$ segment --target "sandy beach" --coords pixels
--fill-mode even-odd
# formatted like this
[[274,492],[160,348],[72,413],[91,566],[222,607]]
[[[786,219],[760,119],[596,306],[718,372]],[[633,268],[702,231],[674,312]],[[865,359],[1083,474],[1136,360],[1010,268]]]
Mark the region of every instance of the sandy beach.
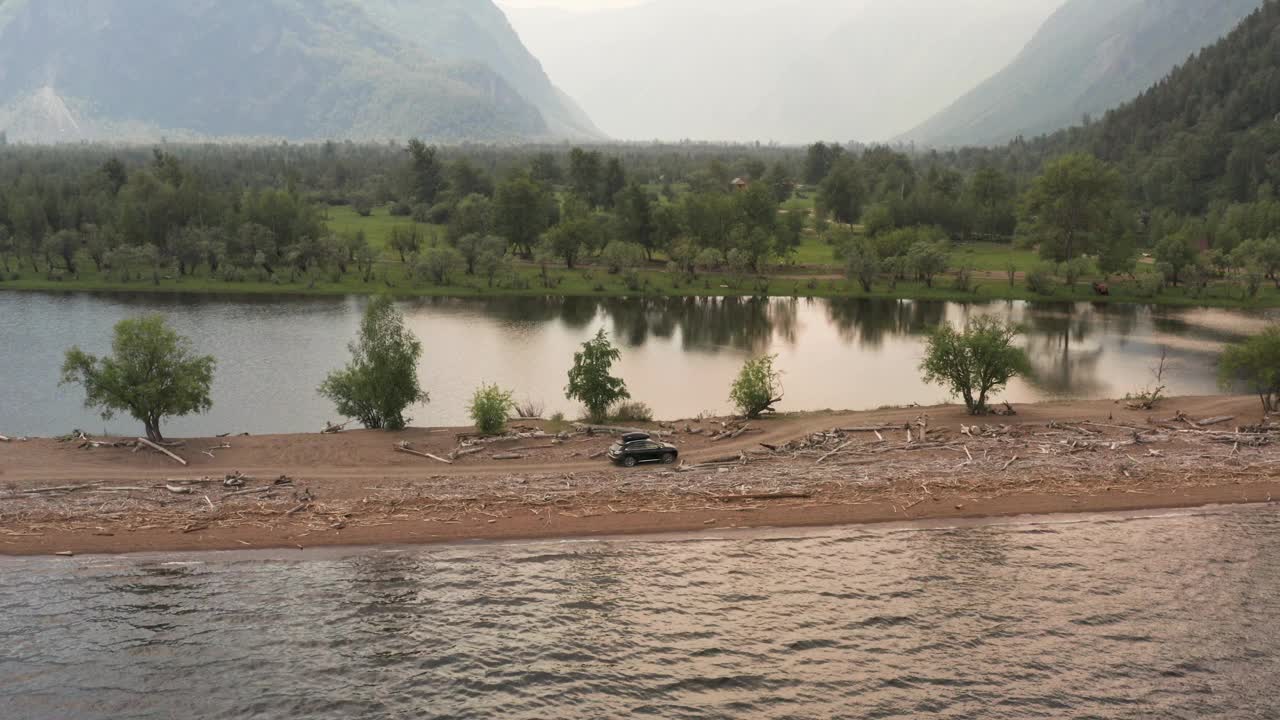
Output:
[[727,418],[676,421],[645,426],[681,448],[681,462],[674,466],[614,467],[602,455],[614,436],[568,425],[515,420],[510,437],[481,440],[465,428],[446,428],[182,439],[169,449],[187,465],[126,438],[11,439],[0,443],[0,554],[100,553],[423,543],[481,539],[568,537],[774,526],[813,526],[939,518],[963,518],[1267,502],[1280,497],[1280,424],[1265,421],[1256,397],[1211,396],[1168,399],[1152,411],[1132,410],[1122,401],[1072,401],[1013,406],[1017,415],[970,418],[961,407],[946,406],[790,415],[745,423]]

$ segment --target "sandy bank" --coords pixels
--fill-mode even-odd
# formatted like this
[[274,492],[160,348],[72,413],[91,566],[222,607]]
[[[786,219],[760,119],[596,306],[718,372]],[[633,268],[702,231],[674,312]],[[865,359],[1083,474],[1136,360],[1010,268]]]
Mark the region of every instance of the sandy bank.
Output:
[[[0,443],[0,554],[261,548],[452,541],[479,538],[534,538],[683,531],[709,528],[825,525],[882,521],[1182,507],[1280,499],[1280,427],[1261,427],[1260,406],[1254,397],[1171,398],[1155,411],[1141,413],[1109,400],[1016,405],[1017,416],[972,418],[953,406],[788,416],[758,422],[736,437],[711,440],[724,427],[717,421],[681,421],[661,426],[682,449],[684,467],[616,468],[593,458],[612,438],[575,433],[561,440],[533,435],[485,444],[449,464],[393,450],[398,442],[445,459],[458,448],[464,429],[188,439],[173,450],[190,462],[186,468],[155,452],[46,439]],[[1195,421],[1230,416],[1230,420],[1200,427]],[[247,478],[227,488],[227,475]]]

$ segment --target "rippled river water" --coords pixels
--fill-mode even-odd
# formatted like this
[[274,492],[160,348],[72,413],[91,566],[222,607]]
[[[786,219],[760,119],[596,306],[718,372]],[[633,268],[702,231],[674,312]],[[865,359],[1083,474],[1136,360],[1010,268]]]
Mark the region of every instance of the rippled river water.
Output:
[[[468,424],[467,404],[479,383],[496,382],[555,411],[575,416],[581,410],[563,397],[573,352],[600,328],[608,329],[624,354],[618,369],[635,397],[649,404],[659,417],[671,419],[729,410],[728,388],[745,358],[764,353],[778,354],[786,388],[781,410],[850,409],[945,401],[945,393],[920,381],[918,368],[926,332],[944,320],[959,324],[975,314],[992,314],[1024,324],[1035,377],[1013,382],[1004,396],[1016,403],[1056,397],[1116,397],[1145,388],[1164,348],[1170,359],[1166,382],[1172,395],[1216,393],[1214,361],[1223,344],[1257,331],[1276,314],[1181,308],[1009,302],[974,304],[880,300],[503,298],[486,300],[426,299],[402,303],[408,323],[426,347],[419,374],[433,401],[410,412],[417,425]],[[358,298],[232,297],[0,293],[0,434],[53,435],[78,427],[91,431],[138,432],[137,424],[125,417],[106,424],[81,407],[82,391],[56,384],[63,354],[72,344],[100,354],[109,348],[112,324],[123,318],[157,311],[218,361],[211,413],[168,424],[168,435],[313,431],[335,416],[332,404],[315,393],[325,374],[347,362],[346,344],[355,334],[364,301]]]
[[838,529],[703,537],[355,550],[326,554],[211,554],[0,560],[0,718],[609,718],[635,716],[674,718],[1276,718],[1280,710],[1274,679],[1280,667],[1280,520],[1271,506],[1143,518],[1045,519],[983,526]]

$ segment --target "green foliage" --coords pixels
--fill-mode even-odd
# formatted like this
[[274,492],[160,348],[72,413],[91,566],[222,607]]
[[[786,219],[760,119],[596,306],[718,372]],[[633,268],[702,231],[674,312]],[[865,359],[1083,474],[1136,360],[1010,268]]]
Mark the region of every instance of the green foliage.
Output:
[[1052,296],[1055,291],[1053,283],[1053,273],[1049,266],[1045,265],[1039,265],[1025,274],[1025,281],[1028,289],[1035,294],[1043,296]]
[[1164,238],[1157,243],[1153,251],[1153,255],[1168,281],[1174,286],[1178,285],[1183,271],[1194,263],[1197,255],[1190,239],[1182,233],[1177,233]]
[[213,356],[196,356],[190,341],[169,328],[161,315],[123,320],[115,325],[111,356],[99,358],[74,347],[67,352],[61,373],[61,384],[79,383],[86,392],[85,407],[99,409],[104,419],[111,419],[116,411],[125,412],[143,423],[149,440],[163,440],[159,426],[165,418],[205,412],[211,408],[210,390],[215,364]]
[[777,355],[768,355],[746,360],[731,388],[729,398],[744,416],[751,419],[758,418],[765,412],[774,412],[773,406],[782,400],[781,373],[773,369]]
[[1272,325],[1251,338],[1229,346],[1223,353],[1219,362],[1219,382],[1224,391],[1242,387],[1259,396],[1265,413],[1280,412],[1280,326]]
[[1039,240],[1042,257],[1055,261],[1071,260],[1080,254],[1092,252],[1104,245],[1104,234],[1112,225],[1120,184],[1120,176],[1114,169],[1089,154],[1069,154],[1046,163],[1040,176],[1035,180],[1025,198],[1024,219],[1031,235]]
[[971,415],[986,414],[988,394],[1001,390],[1013,377],[1027,374],[1032,370],[1026,351],[1013,345],[1013,340],[1020,332],[1019,328],[987,316],[972,319],[961,333],[949,323],[944,323],[929,335],[925,357],[920,366],[925,381],[942,385],[953,394],[962,397]]
[[422,344],[404,324],[404,318],[387,296],[376,296],[370,301],[362,320],[358,339],[348,346],[353,358],[344,369],[332,372],[319,388],[320,394],[333,401],[343,416],[356,418],[369,429],[403,430],[409,420],[403,413],[412,404],[429,402],[429,395],[420,388],[416,367],[422,354]]
[[573,365],[568,374],[569,383],[566,388],[566,398],[580,400],[586,407],[592,420],[600,421],[607,417],[608,409],[616,403],[631,397],[622,379],[610,375],[613,363],[620,359],[621,353],[610,342],[605,331],[601,329],[595,337],[583,344],[581,351],[575,353]]
[[557,210],[554,199],[545,187],[525,175],[517,175],[500,184],[496,191],[493,206],[493,219],[496,232],[518,248],[527,257],[531,256],[541,234],[556,221]]
[[468,407],[469,413],[478,432],[487,435],[499,435],[505,430],[508,418],[515,407],[512,392],[503,390],[495,384],[491,385],[486,384],[477,388]]
[[466,266],[466,260],[460,251],[447,245],[438,245],[428,248],[422,252],[415,266],[415,274],[422,278],[428,278],[437,285],[443,286],[450,284],[450,279],[464,270]]
[[621,241],[613,241],[607,245],[601,255],[601,259],[606,265],[610,273],[617,273],[636,269],[644,264],[644,251],[638,244]]
[[855,222],[861,216],[867,193],[861,169],[855,159],[845,156],[840,158],[821,182],[818,192],[818,206],[831,215],[837,222],[848,224]]
[[906,256],[906,264],[907,268],[926,283],[926,287],[933,287],[933,281],[935,276],[945,271],[949,264],[949,244],[945,240],[933,242],[920,241],[912,245]]
[[1068,287],[1074,290],[1079,280],[1097,273],[1097,265],[1090,257],[1079,256],[1063,262],[1058,267],[1058,273],[1064,280]]
[[870,239],[859,238],[851,241],[843,249],[847,276],[859,283],[864,292],[868,293],[872,291],[874,281],[880,272],[882,263]]

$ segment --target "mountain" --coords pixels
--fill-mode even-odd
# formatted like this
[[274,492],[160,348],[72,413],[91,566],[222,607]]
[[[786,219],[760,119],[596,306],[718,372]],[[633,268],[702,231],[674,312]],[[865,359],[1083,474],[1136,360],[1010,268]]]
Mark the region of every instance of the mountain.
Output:
[[628,139],[773,140],[796,143],[825,139],[874,141],[886,139],[916,124],[1013,58],[1038,26],[1064,0],[807,0],[801,6],[785,0],[652,0],[636,6],[575,12],[560,9],[507,7],[507,13],[524,42],[610,136]]
[[385,139],[417,136],[436,141],[543,139],[598,136],[598,131],[553,86],[490,0],[259,0],[230,3],[217,0],[0,0],[0,126],[12,139],[30,141],[228,137]]
[[770,137],[798,142],[824,137],[839,140],[884,141],[927,119],[946,102],[1007,64],[1063,0],[1024,0],[1012,4],[1001,0],[917,0],[895,3],[875,2],[865,3],[811,50],[801,52],[759,108],[759,116],[770,120]]
[[990,145],[1002,143],[1020,135],[1029,137],[1051,132],[1080,121],[1086,115],[1095,118],[1148,88],[1194,53],[1222,37],[1265,0],[1068,0],[1040,29],[1023,51],[1007,66],[929,120],[899,138],[933,146]]
[[576,103],[552,83],[539,62],[523,44],[501,9],[486,0],[361,0],[367,14],[385,28],[437,58],[450,63],[481,62],[496,72],[540,110],[553,136],[577,139],[598,139],[604,136]]

